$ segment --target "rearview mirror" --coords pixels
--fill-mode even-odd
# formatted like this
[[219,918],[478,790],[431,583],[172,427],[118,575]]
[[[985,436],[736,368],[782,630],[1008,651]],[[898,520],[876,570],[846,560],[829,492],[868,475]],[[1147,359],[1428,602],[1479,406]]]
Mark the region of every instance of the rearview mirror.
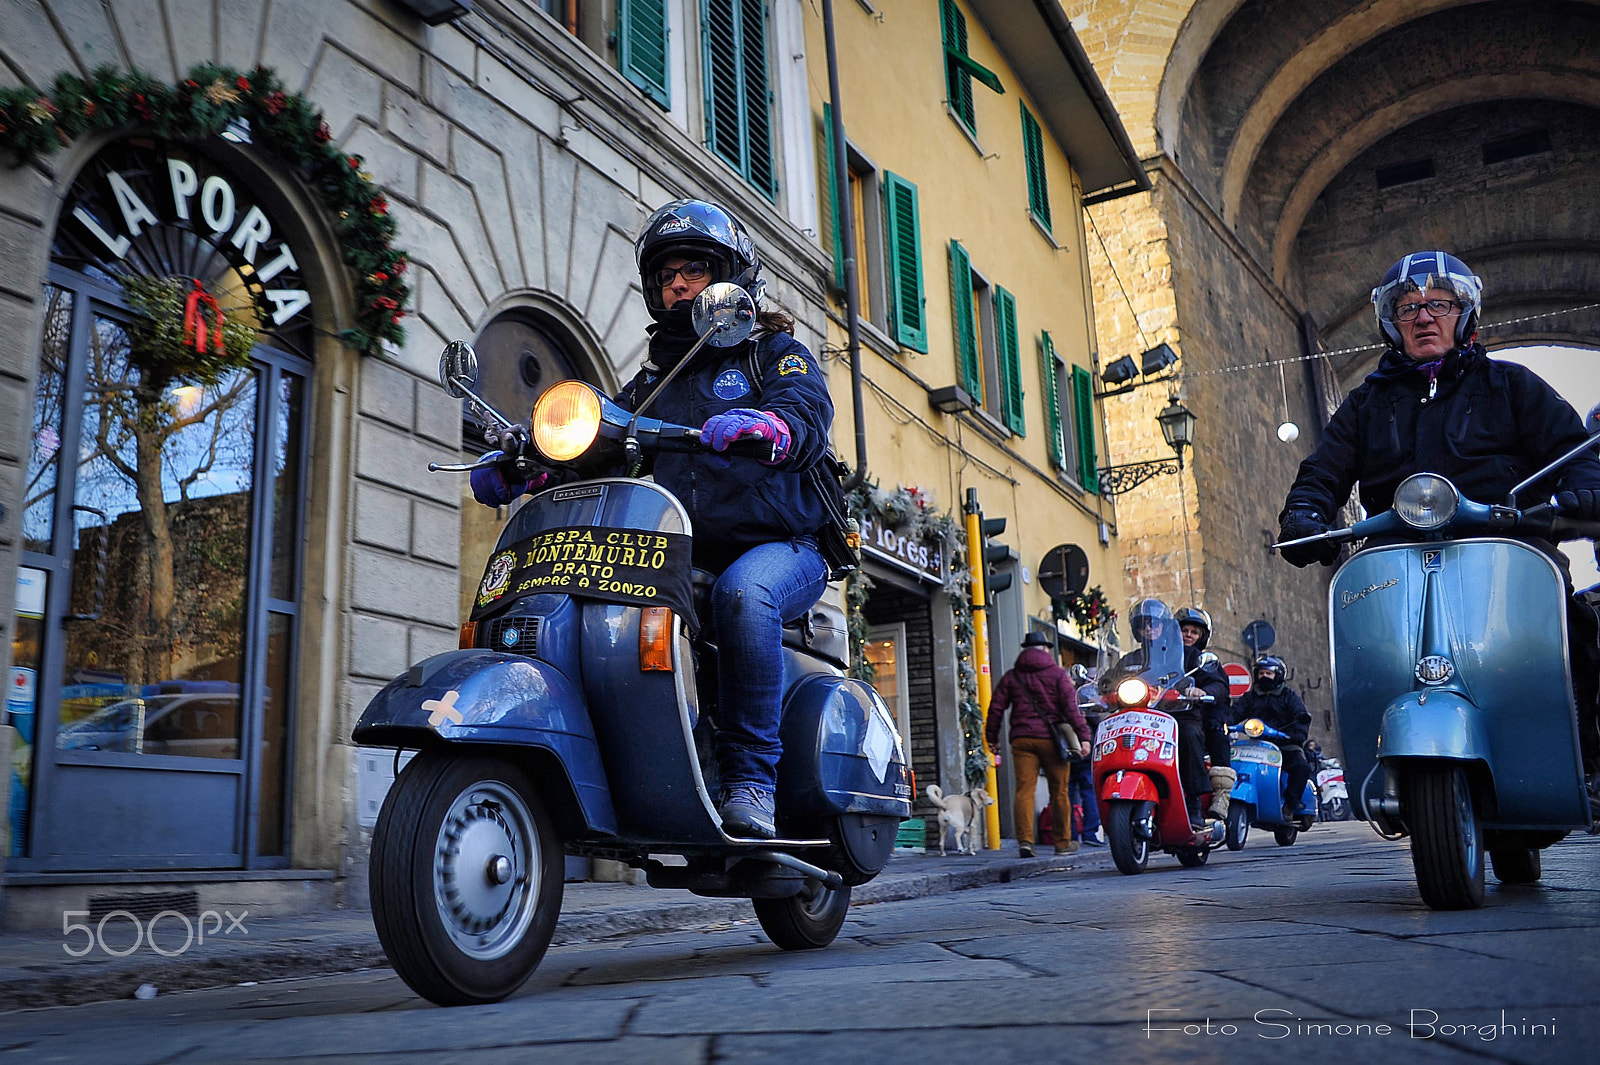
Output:
[[1201,667],[1208,668],[1216,666],[1220,661],[1219,656],[1213,652],[1209,651],[1205,651],[1200,654],[1198,661]]
[[708,285],[694,301],[691,318],[694,331],[710,345],[723,348],[735,346],[747,339],[754,330],[756,319],[756,307],[753,298],[741,287],[732,283],[722,282]]
[[461,340],[453,340],[448,343],[441,353],[438,372],[441,385],[453,399],[466,399],[467,393],[460,383],[463,379],[468,389],[475,386],[478,378],[478,364],[475,352],[471,345]]

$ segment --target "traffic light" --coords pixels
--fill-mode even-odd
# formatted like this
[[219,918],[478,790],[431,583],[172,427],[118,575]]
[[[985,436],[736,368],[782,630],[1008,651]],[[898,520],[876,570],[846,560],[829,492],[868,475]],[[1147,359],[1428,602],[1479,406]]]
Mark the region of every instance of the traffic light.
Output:
[[985,586],[988,596],[992,596],[1011,587],[1013,578],[1011,572],[997,573],[996,566],[1010,558],[1010,548],[1003,544],[992,543],[991,540],[1005,531],[1007,521],[1005,517],[981,518],[981,528],[983,540],[983,559],[985,566]]

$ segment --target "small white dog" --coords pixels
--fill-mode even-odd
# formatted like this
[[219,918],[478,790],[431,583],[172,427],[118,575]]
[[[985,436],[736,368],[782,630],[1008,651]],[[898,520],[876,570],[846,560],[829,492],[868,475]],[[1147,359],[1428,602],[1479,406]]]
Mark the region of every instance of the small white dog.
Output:
[[975,854],[982,828],[984,808],[994,804],[995,800],[982,788],[975,788],[966,793],[947,797],[938,785],[928,785],[925,791],[929,800],[940,808],[938,815],[940,854],[946,855],[946,839],[949,832],[954,831],[957,851]]

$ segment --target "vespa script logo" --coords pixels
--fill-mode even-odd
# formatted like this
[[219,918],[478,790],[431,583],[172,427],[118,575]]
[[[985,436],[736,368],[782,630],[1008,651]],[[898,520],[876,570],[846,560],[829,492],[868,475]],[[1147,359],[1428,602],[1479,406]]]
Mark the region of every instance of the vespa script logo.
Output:
[[1376,592],[1396,586],[1399,582],[1397,578],[1393,578],[1381,583],[1375,583],[1358,592],[1344,592],[1341,596],[1341,609],[1345,609],[1355,603]]

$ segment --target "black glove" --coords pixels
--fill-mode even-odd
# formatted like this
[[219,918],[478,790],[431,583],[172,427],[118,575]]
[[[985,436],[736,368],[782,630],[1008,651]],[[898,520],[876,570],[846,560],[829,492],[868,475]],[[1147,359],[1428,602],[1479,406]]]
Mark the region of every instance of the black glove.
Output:
[[[1317,512],[1306,509],[1291,510],[1281,521],[1279,537],[1280,541],[1292,540],[1321,534],[1328,531],[1328,525]],[[1339,544],[1330,540],[1315,543],[1279,548],[1280,554],[1290,564],[1302,568],[1314,563],[1330,565],[1336,560],[1339,550]]]
[[1589,489],[1559,492],[1556,496],[1557,508],[1562,517],[1585,521],[1600,521],[1600,491]]

